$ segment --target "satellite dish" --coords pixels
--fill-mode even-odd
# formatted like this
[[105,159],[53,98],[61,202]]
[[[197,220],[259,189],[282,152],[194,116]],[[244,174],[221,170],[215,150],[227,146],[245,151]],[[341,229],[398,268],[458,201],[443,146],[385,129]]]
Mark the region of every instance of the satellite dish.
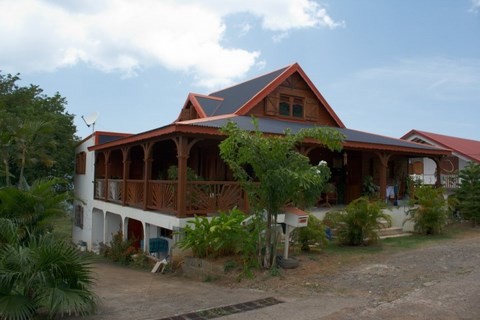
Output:
[[93,126],[93,130],[94,132],[95,123],[98,118],[99,115],[98,112],[94,112],[86,117],[85,118],[82,114],[82,118],[87,126],[88,127]]

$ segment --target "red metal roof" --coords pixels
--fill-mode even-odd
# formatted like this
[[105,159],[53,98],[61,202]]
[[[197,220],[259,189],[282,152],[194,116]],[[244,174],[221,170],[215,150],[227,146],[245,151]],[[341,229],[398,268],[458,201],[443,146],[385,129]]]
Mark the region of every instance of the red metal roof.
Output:
[[424,138],[425,142],[428,143],[430,142],[440,147],[452,150],[453,152],[458,154],[472,161],[480,163],[480,141],[461,138],[417,130],[414,129],[404,135],[401,139],[407,140],[412,137],[416,136],[420,138]]

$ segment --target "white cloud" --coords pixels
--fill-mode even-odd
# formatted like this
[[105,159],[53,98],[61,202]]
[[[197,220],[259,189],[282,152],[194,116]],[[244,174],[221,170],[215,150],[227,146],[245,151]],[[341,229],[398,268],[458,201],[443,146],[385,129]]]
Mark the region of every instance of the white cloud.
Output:
[[480,0],[471,0],[471,6],[470,11],[476,13],[480,10]]
[[[0,0],[0,66],[6,72],[38,72],[51,71],[82,62],[105,72],[118,72],[126,76],[134,76],[140,69],[155,65],[160,65],[175,71],[179,70],[191,73],[200,85],[214,87],[227,84],[244,75],[258,62],[261,52],[221,46],[226,27],[225,20],[229,15],[242,12],[252,14],[262,20],[262,29],[286,34],[290,29],[321,27],[334,28],[343,24],[334,21],[319,4],[311,0],[264,0],[225,1],[215,0],[206,1],[140,0],[84,0],[81,6],[74,0]],[[244,25],[243,32],[250,32],[251,25]]]

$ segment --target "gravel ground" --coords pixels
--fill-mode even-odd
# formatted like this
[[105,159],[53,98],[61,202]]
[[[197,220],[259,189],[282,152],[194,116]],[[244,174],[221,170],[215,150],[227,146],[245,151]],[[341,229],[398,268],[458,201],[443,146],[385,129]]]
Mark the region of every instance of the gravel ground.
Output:
[[270,307],[224,316],[223,319],[325,319],[329,320],[350,319],[480,319],[480,229],[472,229],[454,238],[428,243],[419,248],[413,249],[386,250],[372,254],[358,255],[344,259],[342,255],[337,255],[333,258],[323,255],[301,256],[300,267],[292,270],[283,270],[280,276],[273,277],[269,274],[259,275],[254,279],[238,282],[231,279],[206,283],[171,275],[154,274],[103,263],[95,264],[98,281],[96,291],[102,302],[97,315],[91,316],[86,319],[158,319],[200,310],[272,297],[284,302]]

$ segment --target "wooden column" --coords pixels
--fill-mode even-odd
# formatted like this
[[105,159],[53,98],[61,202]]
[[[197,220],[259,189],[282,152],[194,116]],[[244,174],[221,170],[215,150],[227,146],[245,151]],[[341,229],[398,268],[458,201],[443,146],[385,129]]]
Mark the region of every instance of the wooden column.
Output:
[[105,164],[104,189],[104,197],[105,195],[104,201],[108,201],[108,194],[109,188],[108,183],[108,179],[110,172],[110,157],[111,151],[109,150],[104,152],[105,160]]
[[380,197],[382,200],[386,200],[387,177],[388,161],[391,156],[392,155],[387,153],[381,152],[377,152],[379,153],[376,153],[379,158],[380,162],[379,175],[380,193]]
[[142,145],[144,152],[144,179],[143,210],[147,210],[147,204],[149,188],[148,187],[148,180],[150,180],[151,173],[151,169],[153,160],[151,157],[151,150],[153,146],[153,142],[147,142],[149,143],[145,143]]
[[120,150],[122,150],[123,162],[123,169],[122,190],[122,203],[125,207],[126,204],[127,198],[127,179],[129,175],[130,160],[129,162],[128,159],[129,151],[130,147],[124,147]]
[[200,139],[192,139],[190,142],[187,137],[181,136],[174,139],[177,149],[178,168],[177,195],[177,217],[181,218],[186,217],[186,209],[187,187],[187,162],[189,154],[191,147]]
[[435,177],[436,175],[436,180],[435,187],[438,188],[442,186],[441,179],[441,169],[440,165],[441,159],[440,157],[432,157],[431,159],[435,162],[436,166]]
[[178,171],[177,184],[178,182],[177,191],[177,216],[181,218],[186,216],[186,206],[187,172],[187,162],[188,158],[187,141],[186,137],[181,136],[176,139],[175,140],[177,147]]

